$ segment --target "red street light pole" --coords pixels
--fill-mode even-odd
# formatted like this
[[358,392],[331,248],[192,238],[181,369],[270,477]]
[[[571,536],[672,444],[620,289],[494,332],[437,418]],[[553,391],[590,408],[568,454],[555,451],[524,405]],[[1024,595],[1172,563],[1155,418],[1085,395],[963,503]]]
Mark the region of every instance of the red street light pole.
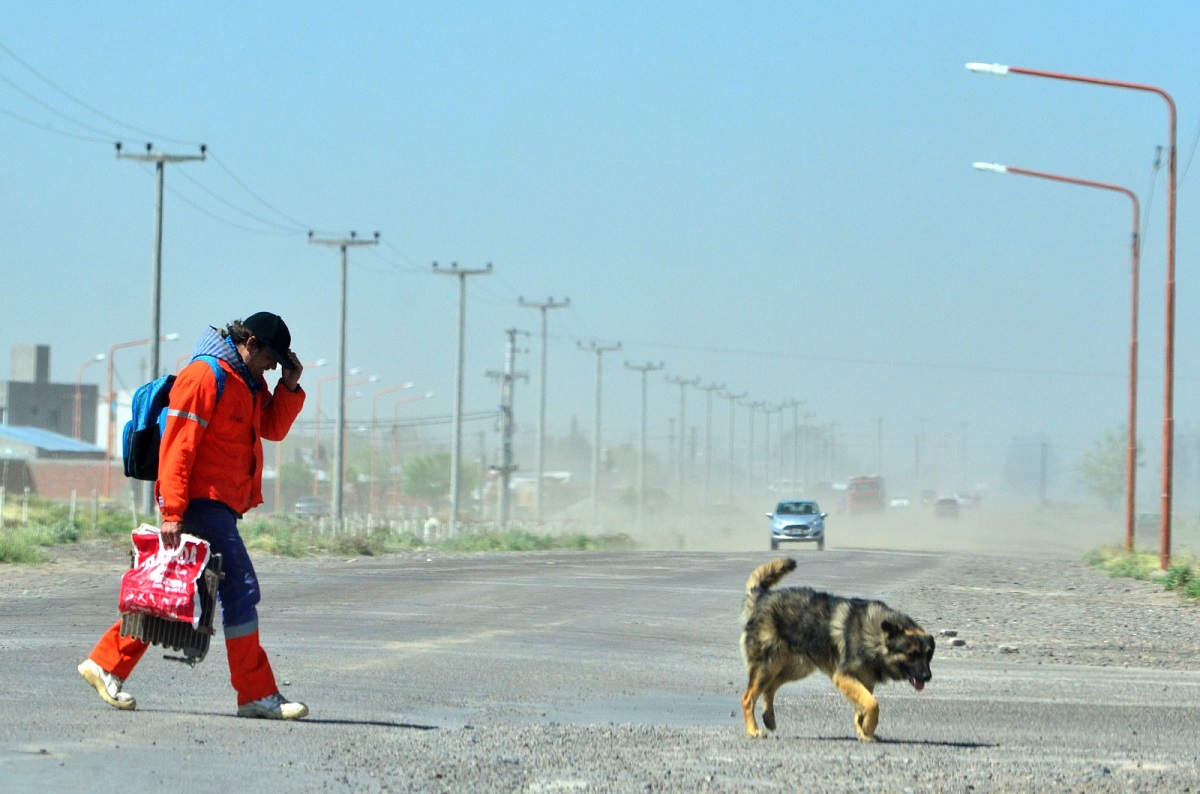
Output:
[[[108,363],[107,378],[108,420],[104,480],[105,499],[110,499],[111,477],[111,460],[113,451],[114,435],[114,427],[116,419],[116,396],[113,389],[113,357],[116,351],[120,349],[150,344],[151,339],[142,339],[117,344],[111,347],[107,356]],[[179,333],[169,333],[159,338],[163,341],[169,341],[178,339]]]
[[[338,373],[333,373],[317,380],[315,389],[316,393],[314,432],[314,442],[312,459],[313,465],[313,497],[319,496],[319,481],[317,477],[316,463],[319,457],[321,417],[321,388],[323,384],[339,377]],[[346,373],[354,376],[360,372],[361,368],[353,368]]]
[[378,399],[385,394],[412,388],[414,384],[410,381],[401,385],[379,389],[374,393],[372,403],[372,411],[371,432],[369,441],[370,451],[370,466],[368,511],[370,515],[374,516],[375,498],[376,446],[376,431]]
[[74,399],[73,426],[73,437],[77,440],[81,440],[81,418],[82,408],[81,385],[82,378],[85,368],[91,365],[105,360],[106,354],[100,353],[87,360],[81,364],[77,372],[77,378]]
[[392,453],[393,463],[393,480],[392,484],[393,494],[393,509],[398,505],[399,489],[399,474],[395,472],[399,464],[399,427],[400,407],[404,405],[434,397],[434,392],[430,391],[425,393],[397,401],[394,406],[393,445]]
[[[281,472],[282,466],[282,441],[275,442],[275,473],[274,496],[274,508],[277,513],[282,513],[283,511],[281,502],[282,498]],[[311,363],[306,362],[302,365],[306,369],[324,366],[326,362],[325,358],[321,358]],[[178,362],[177,363],[177,369],[179,369]]]
[[1176,191],[1177,175],[1176,136],[1176,110],[1174,101],[1167,92],[1156,86],[1066,74],[997,64],[969,63],[965,66],[971,71],[1004,76],[1011,73],[1149,92],[1158,95],[1167,103],[1169,114],[1168,204],[1165,345],[1162,479],[1162,505],[1160,523],[1160,568],[1167,570],[1170,560],[1173,459],[1173,423],[1175,268]]
[[1128,197],[1132,203],[1131,262],[1131,323],[1129,353],[1128,413],[1126,477],[1125,550],[1133,551],[1135,522],[1136,440],[1137,363],[1138,339],[1140,204],[1133,192],[1121,186],[1038,171],[989,163],[976,162],[973,167],[978,170],[999,173],[1009,173],[1118,192]]
[[[340,458],[342,467],[338,468],[338,456],[335,456],[334,466],[332,472],[335,476],[333,487],[335,495],[342,492],[342,485],[344,478],[346,465],[344,453]],[[380,377],[376,375],[371,376],[346,383],[344,387],[349,388],[378,381]],[[357,391],[352,394],[343,398],[341,402],[343,407],[363,396],[363,392]],[[343,427],[339,429],[338,434],[344,434],[346,421],[343,410]],[[343,505],[345,501],[335,500]]]

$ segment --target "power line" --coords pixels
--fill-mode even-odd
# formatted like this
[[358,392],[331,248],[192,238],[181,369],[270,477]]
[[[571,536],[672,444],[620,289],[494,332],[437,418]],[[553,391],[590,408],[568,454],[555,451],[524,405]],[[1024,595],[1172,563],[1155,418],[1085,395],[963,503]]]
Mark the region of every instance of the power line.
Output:
[[287,231],[294,234],[307,232],[308,226],[298,226],[294,224],[288,226],[263,218],[248,211],[220,196],[214,191],[204,185],[198,180],[184,172],[180,172],[185,179],[209,196],[233,210],[255,221],[274,228]]
[[405,252],[402,251],[389,241],[385,241],[384,245],[399,256],[405,262],[410,266],[412,271],[415,272],[421,270],[414,259]]
[[[789,361],[804,361],[872,366],[882,366],[953,371],[968,371],[1007,374],[1016,374],[1048,376],[1104,378],[1125,377],[1118,373],[994,366],[911,360],[854,358],[791,353],[780,351],[767,351],[759,349],[728,348],[668,343],[635,342],[630,347],[665,350],[676,350],[732,357],[761,358]],[[560,341],[569,340],[568,336],[551,334],[550,338]]]
[[117,136],[113,135],[107,131],[99,129],[66,114],[30,93],[2,74],[0,74],[0,80],[31,101],[62,119],[91,132],[100,135],[108,135],[110,139]]
[[199,142],[176,139],[163,135],[138,128],[113,117],[93,107],[65,90],[45,76],[20,57],[11,49],[0,41],[0,49],[39,80],[66,98],[104,120],[145,136],[187,146],[199,146]]
[[1189,155],[1188,160],[1184,167],[1183,172],[1178,179],[1177,188],[1182,187],[1183,182],[1189,170],[1197,148],[1197,144],[1200,143],[1200,122],[1198,122],[1197,129]]
[[104,139],[92,137],[57,129],[47,123],[34,121],[4,108],[0,107],[0,114],[7,116],[17,121],[37,129],[57,135],[96,143],[109,143],[110,139]]
[[1157,177],[1161,169],[1161,163],[1163,150],[1163,146],[1156,146],[1156,150],[1155,159],[1152,167],[1150,184],[1146,192],[1146,203],[1140,226],[1142,230],[1137,241],[1138,253],[1143,249],[1145,240],[1149,234],[1146,231],[1149,227],[1148,221],[1152,206],[1154,197],[1154,188],[1157,181]]
[[[301,231],[305,231],[314,228],[311,224],[305,224],[289,216],[261,197],[247,185],[216,155],[211,156],[221,170],[225,172],[230,178],[250,196],[293,226]],[[323,231],[316,230],[323,235],[327,233]]]
[[[0,74],[0,79],[31,102],[69,123],[95,134],[106,136],[102,138],[65,131],[1,107],[0,113],[39,130],[62,136],[98,143],[109,143],[120,136],[109,130],[99,128],[68,114],[22,87],[5,75]],[[255,214],[223,197],[193,177],[184,176],[199,189],[237,213],[265,226],[294,233],[302,233],[314,227],[284,213],[253,190],[222,161],[214,155],[213,160],[237,185],[254,199],[280,217],[289,225],[285,226]],[[10,48],[0,42],[0,49],[40,81],[70,101],[109,123],[153,138],[186,145],[200,145],[193,142],[155,133],[127,123],[95,107],[67,91],[22,59]],[[275,233],[249,227],[223,217],[204,208],[176,190],[170,188],[173,194],[198,211],[217,221],[236,228],[254,233],[271,235]]]
[[410,274],[421,273],[422,275],[425,271],[416,267],[398,263],[385,256],[377,249],[372,249],[370,253],[376,258],[391,268],[391,272]]
[[[164,188],[175,197],[196,211],[222,224],[244,231],[263,236],[274,237],[294,236],[298,232],[282,231],[271,231],[247,226],[222,216],[200,205],[184,193],[169,185]],[[150,169],[144,165],[140,167],[144,172],[149,173]]]
[[[401,421],[387,420],[380,420],[373,422],[366,420],[346,420],[349,428],[373,428],[380,429],[394,427],[408,428],[441,426],[452,424],[454,420],[452,415],[439,415],[435,416],[418,417]],[[499,412],[495,410],[483,410],[485,411],[465,412],[462,417],[463,422],[472,422],[493,421],[498,418]],[[299,430],[312,428],[317,424],[315,420],[308,419],[302,420],[298,419],[292,425],[293,429]],[[122,382],[121,387],[125,388]]]

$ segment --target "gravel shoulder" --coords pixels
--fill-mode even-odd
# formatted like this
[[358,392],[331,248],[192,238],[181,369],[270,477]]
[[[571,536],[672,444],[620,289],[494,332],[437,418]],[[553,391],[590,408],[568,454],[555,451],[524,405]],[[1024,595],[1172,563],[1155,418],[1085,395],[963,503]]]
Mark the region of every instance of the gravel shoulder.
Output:
[[[189,768],[189,790],[221,792],[245,788],[247,767],[296,791],[862,791],[971,792],[1200,790],[1200,759],[1190,727],[1200,703],[1200,608],[1152,583],[1113,578],[1068,557],[1034,558],[1012,554],[787,550],[801,562],[796,582],[887,600],[936,633],[954,631],[962,646],[940,635],[934,682],[920,696],[897,684],[881,691],[883,742],[864,746],[853,739],[847,705],[820,675],[780,690],[780,731],[763,742],[744,737],[736,704],[744,682],[736,649],[736,616],[745,575],[771,552],[484,555],[402,555],[359,560],[331,557],[255,558],[260,576],[275,594],[273,660],[303,677],[296,685],[321,701],[312,718],[295,725],[228,719],[220,653],[195,672],[160,662],[138,671],[147,706],[129,714],[99,707],[81,691],[72,667],[79,639],[99,632],[92,605],[109,602],[128,559],[122,543],[94,542],[54,550],[51,564],[0,567],[0,654],[31,670],[72,663],[60,671],[33,674],[26,695],[0,694],[0,774],[16,791],[109,790],[171,783],[180,764]],[[643,608],[631,599],[606,607],[619,591],[598,589],[594,608],[611,611],[594,627],[586,616],[545,607],[536,565],[552,570],[563,599],[593,587],[637,587],[666,595]],[[416,635],[443,633],[447,594],[425,589],[455,576],[454,604],[486,621],[460,637],[431,644]],[[12,625],[44,609],[61,609],[68,636],[32,638]],[[322,609],[340,609],[338,621],[308,629],[318,640],[288,633]],[[314,581],[345,583],[323,591],[338,602],[311,606],[296,601]],[[132,779],[94,785],[116,758],[137,765]],[[409,635],[404,642],[371,640],[373,626],[391,621]],[[156,705],[149,695],[175,689],[179,702]],[[364,615],[354,599],[369,586],[373,611]],[[858,593],[834,586],[838,575],[863,582]],[[872,564],[890,572],[872,585]],[[624,632],[634,636],[632,649],[619,645]],[[641,650],[657,644],[665,651],[656,657]],[[29,697],[46,707],[29,712]]]
[[[1151,582],[1111,577],[1105,572],[1075,561],[1004,556],[952,556],[942,562],[936,581],[911,581],[897,589],[895,600],[913,614],[920,614],[927,631],[953,630],[967,644],[952,651],[966,658],[1002,657],[1009,664],[1056,664],[1170,670],[1196,670],[1200,651],[1200,606]],[[938,650],[947,651],[950,642],[943,642]]]

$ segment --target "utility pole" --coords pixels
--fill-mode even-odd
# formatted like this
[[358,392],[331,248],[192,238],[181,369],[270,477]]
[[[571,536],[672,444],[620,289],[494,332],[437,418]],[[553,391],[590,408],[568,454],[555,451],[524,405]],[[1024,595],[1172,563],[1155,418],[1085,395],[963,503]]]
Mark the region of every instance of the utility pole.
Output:
[[811,493],[814,486],[811,468],[811,457],[810,453],[811,437],[809,419],[815,418],[815,413],[807,412],[797,418],[804,423],[799,426],[803,429],[802,455],[798,470],[798,475],[806,491]]
[[[487,449],[487,436],[485,430],[479,430],[479,460],[480,482],[485,481],[486,475],[489,469]],[[486,516],[485,504],[481,498],[480,503],[480,517],[482,518]]]
[[641,372],[641,422],[639,442],[637,520],[637,527],[640,532],[643,528],[643,524],[645,501],[645,465],[647,430],[647,376],[649,372],[663,369],[665,365],[661,362],[656,364],[635,365],[625,362],[625,368]]
[[667,421],[668,425],[667,436],[667,458],[668,468],[674,468],[675,464],[674,457],[676,450],[675,419],[668,417]]
[[748,408],[749,417],[748,440],[747,463],[747,491],[752,494],[754,489],[754,476],[753,472],[754,464],[754,414],[757,409],[763,406],[762,401],[755,401],[753,402],[743,402],[742,405]]
[[727,481],[727,496],[729,503],[733,505],[733,486],[735,466],[735,404],[746,397],[749,393],[734,394],[730,391],[726,391],[719,396],[729,400],[729,443]]
[[309,244],[338,248],[340,252],[340,289],[337,393],[335,427],[335,451],[333,463],[332,504],[331,508],[335,531],[342,529],[343,511],[346,380],[345,354],[346,350],[346,327],[348,248],[379,244],[380,234],[377,230],[372,239],[359,239],[353,230],[347,238],[316,238],[314,232],[308,231]]
[[595,374],[595,393],[594,404],[592,474],[591,482],[592,500],[592,521],[593,529],[598,529],[598,508],[600,457],[601,429],[602,367],[602,357],[605,352],[615,352],[621,350],[621,343],[611,346],[599,345],[594,341],[586,345],[577,341],[578,349],[596,354]]
[[[156,193],[152,272],[151,316],[149,380],[156,380],[160,375],[161,293],[164,175],[166,163],[176,163],[204,161],[206,156],[206,145],[200,144],[200,155],[183,155],[154,151],[151,143],[147,143],[145,154],[122,153],[122,143],[116,142],[116,158],[156,164]],[[153,491],[153,482],[142,486],[144,510],[150,516],[155,509]]]
[[880,416],[878,420],[876,444],[876,457],[877,461],[876,470],[876,474],[882,475],[883,469],[883,460],[882,462],[883,448],[884,417]]
[[[781,407],[791,407],[793,414],[793,430],[792,463],[790,474],[791,483],[790,488],[794,490],[798,490],[799,480],[798,467],[799,451],[799,417],[798,408],[803,402],[793,399],[784,402]],[[781,454],[781,469],[782,471],[783,459]]]
[[695,425],[691,425],[688,442],[689,444],[688,448],[689,452],[688,459],[690,463],[694,464],[696,458],[698,453],[698,427]]
[[677,492],[677,500],[681,505],[683,501],[684,475],[685,466],[684,462],[686,451],[686,387],[698,385],[701,381],[699,377],[688,379],[667,376],[664,381],[680,386],[679,430],[678,437],[678,450],[676,478]]
[[770,418],[771,414],[780,411],[782,407],[764,404],[762,408],[765,420],[765,436],[764,469],[764,487],[767,492],[770,492],[771,486],[771,441]]
[[527,302],[523,297],[519,297],[519,306],[538,309],[541,314],[541,341],[539,387],[540,391],[538,429],[536,444],[536,459],[537,475],[535,496],[536,502],[536,519],[540,524],[544,519],[544,487],[545,465],[544,448],[545,444],[546,406],[547,338],[547,310],[568,307],[570,303],[569,296],[558,303],[552,297],[543,302]]
[[514,428],[513,411],[514,381],[518,378],[525,378],[526,374],[514,372],[516,349],[516,337],[519,333],[528,336],[528,332],[510,328],[505,331],[508,338],[506,348],[505,369],[501,372],[490,370],[486,372],[487,377],[501,381],[500,421],[501,425],[501,460],[499,465],[490,468],[499,474],[500,490],[498,512],[498,525],[501,532],[506,530],[510,509],[510,485],[511,475],[517,468],[513,461],[513,448],[512,444]]
[[459,281],[456,381],[453,419],[451,477],[451,510],[449,522],[449,536],[456,537],[460,498],[460,474],[459,470],[462,450],[462,424],[465,341],[466,280],[468,276],[481,275],[491,275],[493,267],[491,263],[487,263],[486,267],[481,269],[471,269],[459,268],[457,262],[452,262],[449,269],[439,269],[438,262],[433,262],[433,272],[457,277]]
[[704,485],[706,499],[710,493],[712,468],[712,411],[713,393],[724,390],[725,384],[710,384],[706,386],[698,387],[703,391],[707,392],[706,399],[706,424],[705,447],[705,474]]
[[915,449],[914,463],[915,473],[914,477],[915,483],[914,492],[915,490],[919,500],[923,491],[922,484],[922,476],[923,478],[922,466],[924,453],[926,422],[926,418],[922,417],[918,419],[918,431],[914,445]]

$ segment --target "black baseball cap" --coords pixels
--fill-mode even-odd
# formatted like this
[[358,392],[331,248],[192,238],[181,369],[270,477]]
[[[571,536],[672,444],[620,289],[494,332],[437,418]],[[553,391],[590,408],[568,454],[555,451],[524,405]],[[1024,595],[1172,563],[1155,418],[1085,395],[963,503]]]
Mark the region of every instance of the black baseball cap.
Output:
[[272,356],[282,368],[290,368],[292,363],[289,355],[291,340],[290,331],[281,317],[269,312],[259,312],[249,316],[243,321],[243,325],[261,342],[266,345]]

